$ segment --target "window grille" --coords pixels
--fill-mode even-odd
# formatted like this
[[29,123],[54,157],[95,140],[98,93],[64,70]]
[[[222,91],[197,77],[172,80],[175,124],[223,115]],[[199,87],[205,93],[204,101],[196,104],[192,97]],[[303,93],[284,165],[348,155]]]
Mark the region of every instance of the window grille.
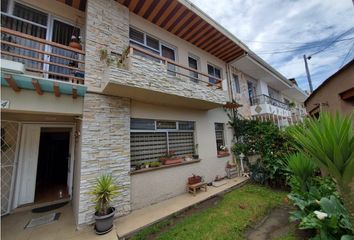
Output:
[[183,156],[194,153],[194,129],[195,123],[191,121],[161,121],[146,119],[139,119],[131,118],[131,165],[134,166],[140,165],[145,162],[157,161],[169,151],[174,151],[176,156]]
[[221,146],[225,146],[224,129],[224,124],[222,123],[215,123],[215,132],[216,138],[217,150],[219,151],[221,150]]

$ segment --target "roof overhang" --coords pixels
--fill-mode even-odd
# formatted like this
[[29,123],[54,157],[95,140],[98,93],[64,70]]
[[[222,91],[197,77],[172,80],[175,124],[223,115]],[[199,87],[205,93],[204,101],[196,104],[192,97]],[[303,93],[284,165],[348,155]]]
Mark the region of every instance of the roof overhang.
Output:
[[248,49],[243,43],[209,17],[193,4],[185,0],[118,0],[118,2],[128,7],[131,12],[136,14],[181,38],[206,51],[224,61],[229,62],[244,54]]
[[245,53],[245,54],[239,57],[229,64],[239,70],[253,78],[263,81],[268,85],[273,88],[281,92],[285,95],[299,102],[304,102],[308,95],[303,91],[299,87],[292,83],[278,72],[257,56],[254,54],[249,54]]
[[79,96],[83,97],[86,93],[87,87],[83,85],[61,81],[37,77],[32,75],[21,74],[10,72],[2,71],[1,76],[1,85],[6,86],[12,88],[15,92],[19,92],[23,89],[33,90],[37,92],[39,95],[43,95],[44,92],[54,93],[58,98],[61,94],[70,95],[75,99]]

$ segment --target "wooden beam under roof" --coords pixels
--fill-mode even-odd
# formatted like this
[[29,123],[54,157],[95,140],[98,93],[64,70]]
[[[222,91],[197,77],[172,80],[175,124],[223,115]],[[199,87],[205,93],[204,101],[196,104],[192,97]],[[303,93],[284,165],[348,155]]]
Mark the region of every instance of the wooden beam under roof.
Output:
[[9,86],[16,92],[20,92],[21,90],[17,85],[15,81],[14,80],[11,75],[5,75],[5,77],[4,77]]
[[43,92],[38,81],[39,80],[33,79],[32,80],[32,85],[34,86],[35,90],[37,93],[37,94],[42,95],[43,95]]

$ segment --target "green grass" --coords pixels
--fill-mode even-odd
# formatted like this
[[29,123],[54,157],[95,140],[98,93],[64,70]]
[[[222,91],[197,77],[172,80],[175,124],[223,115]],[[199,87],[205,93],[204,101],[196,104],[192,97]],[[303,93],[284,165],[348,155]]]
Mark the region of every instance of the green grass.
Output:
[[[207,240],[227,240],[244,239],[244,231],[250,224],[259,220],[272,208],[281,205],[286,194],[285,192],[277,192],[265,187],[256,185],[248,184],[225,195],[223,199],[215,206],[209,208],[185,218],[180,221],[174,226],[158,234],[156,239],[165,240],[186,240],[190,239],[196,240],[200,239]],[[134,240],[142,240],[154,233],[158,233],[168,225],[173,224],[173,218],[153,225],[143,230],[133,237]],[[245,209],[240,208],[241,204]]]

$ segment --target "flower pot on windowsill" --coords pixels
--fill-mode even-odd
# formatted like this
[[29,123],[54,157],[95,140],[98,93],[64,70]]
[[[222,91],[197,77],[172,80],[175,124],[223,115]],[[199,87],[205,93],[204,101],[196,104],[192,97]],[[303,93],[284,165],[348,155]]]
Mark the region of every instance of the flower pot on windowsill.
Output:
[[225,157],[230,155],[231,154],[227,151],[218,151],[217,156],[220,157]]
[[173,158],[161,158],[161,161],[163,165],[168,165],[181,163],[183,160],[183,159],[179,157],[175,157]]

